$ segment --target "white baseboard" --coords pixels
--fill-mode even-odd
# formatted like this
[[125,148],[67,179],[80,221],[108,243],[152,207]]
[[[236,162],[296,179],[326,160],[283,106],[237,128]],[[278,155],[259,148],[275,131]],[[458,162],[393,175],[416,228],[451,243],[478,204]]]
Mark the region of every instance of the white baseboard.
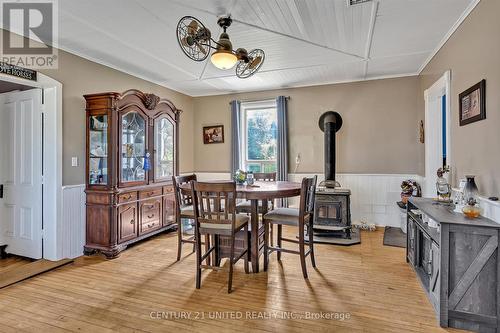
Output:
[[[343,187],[351,189],[351,211],[352,221],[357,221],[361,220],[381,226],[390,226],[401,227],[401,211],[395,203],[400,200],[400,194],[401,190],[400,185],[403,180],[413,179],[421,184],[421,177],[413,174],[337,174],[337,179]],[[196,172],[199,180],[225,180],[230,179],[230,173],[218,173]],[[303,177],[309,177],[315,174],[296,173],[298,174],[289,174],[289,180],[292,181],[300,182]],[[297,205],[297,198],[291,198],[289,202],[291,206]],[[318,183],[324,179],[323,174],[318,174]]]
[[83,248],[85,244],[86,230],[86,199],[84,191],[85,189],[85,185],[76,185],[72,186],[65,186],[62,188],[63,198],[63,205],[62,209],[63,213],[63,220],[61,234],[62,241],[61,258],[75,258],[83,255]]

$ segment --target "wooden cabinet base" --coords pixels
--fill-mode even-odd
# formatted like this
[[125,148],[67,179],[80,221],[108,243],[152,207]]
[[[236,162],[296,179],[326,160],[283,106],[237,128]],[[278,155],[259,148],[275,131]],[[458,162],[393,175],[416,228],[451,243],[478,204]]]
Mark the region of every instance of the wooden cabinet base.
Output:
[[165,232],[172,231],[176,229],[176,225],[171,225],[164,227],[143,235],[123,243],[110,247],[95,246],[89,245],[84,246],[84,255],[88,255],[87,256],[99,253],[103,254],[107,259],[114,259],[119,257],[121,252],[125,250],[128,246],[132,244],[146,239],[160,233]]
[[[500,254],[499,249],[500,225],[483,217],[471,220],[458,213],[454,213],[451,207],[437,204],[432,199],[412,198],[408,201],[407,248],[407,260],[414,270],[436,312],[441,327],[449,327],[478,332],[500,332]],[[416,209],[439,224],[438,228],[430,227],[421,216],[416,214]]]

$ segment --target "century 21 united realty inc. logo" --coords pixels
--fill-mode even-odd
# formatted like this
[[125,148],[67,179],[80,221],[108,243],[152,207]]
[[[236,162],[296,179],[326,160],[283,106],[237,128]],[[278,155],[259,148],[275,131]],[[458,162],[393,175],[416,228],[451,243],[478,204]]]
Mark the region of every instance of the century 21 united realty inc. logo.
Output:
[[3,30],[1,48],[1,62],[21,67],[35,69],[53,69],[57,68],[58,59],[57,52],[58,24],[57,7],[57,0],[0,0],[2,13],[2,26]]

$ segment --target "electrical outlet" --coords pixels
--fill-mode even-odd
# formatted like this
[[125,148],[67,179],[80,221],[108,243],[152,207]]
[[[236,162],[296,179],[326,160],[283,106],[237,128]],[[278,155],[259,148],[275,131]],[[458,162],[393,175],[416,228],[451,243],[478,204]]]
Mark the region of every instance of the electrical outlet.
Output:
[[298,153],[295,160],[295,166],[294,173],[296,173],[301,162],[301,157],[300,153]]
[[71,162],[72,167],[78,167],[78,157],[72,157]]

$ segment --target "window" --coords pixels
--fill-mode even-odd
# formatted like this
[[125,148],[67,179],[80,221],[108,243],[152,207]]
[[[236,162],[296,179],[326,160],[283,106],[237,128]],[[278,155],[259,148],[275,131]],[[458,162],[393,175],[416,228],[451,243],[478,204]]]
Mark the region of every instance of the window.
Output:
[[242,103],[241,110],[242,148],[241,146],[242,165],[244,170],[254,172],[276,172],[277,166],[277,113],[275,100],[265,102],[254,102]]

